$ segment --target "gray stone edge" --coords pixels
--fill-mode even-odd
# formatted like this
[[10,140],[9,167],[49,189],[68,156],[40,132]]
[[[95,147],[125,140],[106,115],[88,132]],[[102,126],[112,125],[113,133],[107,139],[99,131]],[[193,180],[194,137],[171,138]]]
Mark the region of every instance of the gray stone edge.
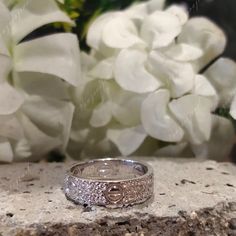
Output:
[[[125,217],[113,218],[107,217],[88,224],[80,223],[73,223],[67,224],[61,223],[53,224],[49,222],[39,225],[40,224],[35,224],[27,226],[9,226],[2,229],[0,227],[0,236],[42,236],[40,235],[49,236],[101,236],[113,236],[118,235],[133,236],[137,235],[148,236],[156,236],[163,235],[161,236],[194,235],[219,235],[236,236],[236,202],[222,202],[211,208],[205,208],[190,214],[180,211],[176,217],[158,217],[148,214],[137,213],[133,218]],[[84,210],[90,211],[90,208]]]

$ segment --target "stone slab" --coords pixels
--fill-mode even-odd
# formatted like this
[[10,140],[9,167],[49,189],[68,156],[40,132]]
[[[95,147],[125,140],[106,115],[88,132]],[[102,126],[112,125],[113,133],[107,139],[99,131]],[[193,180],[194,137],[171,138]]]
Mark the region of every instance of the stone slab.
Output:
[[65,171],[74,163],[42,163],[38,164],[24,163],[0,166],[0,236],[43,235],[60,235],[64,236],[85,235],[163,235],[236,235],[236,166],[229,163],[219,163],[212,161],[198,161],[194,159],[153,159],[141,158],[154,167],[155,179],[155,196],[147,203],[123,209],[107,209],[103,207],[90,207],[74,205],[65,198],[61,189]]

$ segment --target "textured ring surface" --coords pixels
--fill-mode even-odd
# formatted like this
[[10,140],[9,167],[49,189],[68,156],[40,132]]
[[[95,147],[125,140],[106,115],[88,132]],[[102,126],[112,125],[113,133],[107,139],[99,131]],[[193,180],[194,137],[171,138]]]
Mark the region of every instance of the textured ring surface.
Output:
[[148,164],[137,161],[118,159],[112,159],[99,159],[81,163],[74,166],[67,172],[64,183],[64,192],[68,200],[70,200],[78,204],[95,205],[99,205],[114,208],[127,206],[142,203],[152,197],[153,193],[153,173],[152,169]]

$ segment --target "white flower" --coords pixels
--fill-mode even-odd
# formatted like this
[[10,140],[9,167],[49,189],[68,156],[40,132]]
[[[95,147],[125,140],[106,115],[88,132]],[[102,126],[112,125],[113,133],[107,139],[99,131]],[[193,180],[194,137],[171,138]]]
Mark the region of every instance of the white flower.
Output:
[[142,105],[141,115],[142,119],[142,123],[144,127],[148,134],[154,138],[164,141],[169,142],[178,142],[182,140],[184,135],[184,132],[180,125],[178,124],[172,116],[168,108],[168,105],[170,101],[170,95],[168,90],[160,90],[151,94],[145,99]]
[[55,22],[65,22],[69,24],[74,24],[65,13],[61,11],[54,0],[23,0],[19,1],[0,1],[0,62],[1,66],[0,71],[0,120],[1,124],[0,135],[0,161],[6,161],[19,160],[23,158],[43,158],[41,156],[54,149],[59,148],[64,151],[68,141],[74,108],[73,104],[67,101],[69,98],[68,89],[69,85],[77,85],[80,74],[78,42],[76,36],[68,33],[60,33],[46,36],[31,40],[24,40],[26,36],[43,25]]
[[234,144],[235,137],[234,128],[231,121],[223,117],[218,117],[220,116],[213,115],[212,118],[213,123],[212,126],[212,131],[210,139],[207,141],[198,145],[193,145],[192,148],[195,155],[202,158],[208,157],[210,159],[214,159],[220,161],[224,160],[231,149],[233,144]]
[[[79,142],[87,145],[82,151],[82,155],[90,154],[94,144],[95,150],[95,156],[98,149],[106,153],[128,155],[182,155],[208,157],[214,157],[215,153],[212,147],[221,141],[225,148],[217,154],[219,158],[227,155],[232,145],[232,134],[226,138],[218,138],[222,133],[222,127],[233,127],[230,122],[213,114],[226,98],[229,99],[229,107],[235,94],[235,87],[232,86],[235,67],[229,65],[228,73],[221,69],[221,61],[229,59],[220,59],[205,71],[206,66],[211,63],[224,51],[226,44],[226,38],[224,32],[208,19],[202,17],[188,18],[188,14],[185,8],[173,5],[164,10],[164,1],[158,0],[153,0],[141,4],[137,4],[126,10],[106,13],[100,16],[93,22],[88,31],[87,42],[92,49],[91,54],[87,55],[83,67],[83,81],[74,92],[74,102],[77,108],[73,125],[71,149],[75,148],[74,144]],[[93,102],[84,104],[82,112],[80,108],[84,98]],[[234,104],[231,113],[236,113],[236,95]],[[231,96],[226,96],[231,86]],[[225,80],[229,81],[227,85],[223,85]]]
[[233,61],[229,59],[225,58],[219,58],[205,73],[205,74],[216,89],[218,93],[220,98],[219,102],[220,107],[227,108],[231,107],[230,108],[230,113],[235,120],[236,118],[236,67],[236,63]]

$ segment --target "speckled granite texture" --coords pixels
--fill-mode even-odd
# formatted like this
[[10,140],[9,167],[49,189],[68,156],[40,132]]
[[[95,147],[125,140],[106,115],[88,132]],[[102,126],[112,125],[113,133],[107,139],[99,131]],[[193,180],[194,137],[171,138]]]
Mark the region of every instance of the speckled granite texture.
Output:
[[61,188],[65,171],[74,163],[58,164],[17,164],[0,166],[0,236],[28,236],[49,235],[66,236],[89,235],[93,236],[102,235],[171,235],[236,235],[236,166],[229,163],[217,163],[213,161],[200,162],[196,160],[172,159],[148,159],[149,164],[153,166],[155,174],[155,197],[145,204],[123,209],[109,210],[103,207],[90,207],[74,205],[65,198]]

